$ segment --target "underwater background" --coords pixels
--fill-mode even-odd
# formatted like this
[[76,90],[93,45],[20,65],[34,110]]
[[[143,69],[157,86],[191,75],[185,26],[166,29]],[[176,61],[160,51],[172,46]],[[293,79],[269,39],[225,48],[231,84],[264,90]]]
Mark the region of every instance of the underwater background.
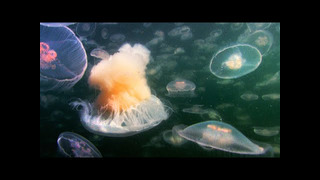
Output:
[[[219,50],[238,43],[242,36],[250,34],[250,30],[246,23],[223,23],[95,23],[95,29],[88,37],[82,37],[78,35],[86,51],[88,60],[88,67],[82,79],[73,86],[70,90],[62,92],[40,92],[40,157],[62,157],[58,150],[57,139],[60,133],[67,131],[79,134],[93,143],[104,157],[280,157],[280,133],[270,136],[260,135],[254,132],[255,127],[280,127],[280,99],[266,100],[261,97],[266,94],[280,94],[280,23],[272,23],[263,30],[270,32],[273,37],[273,43],[267,53],[263,55],[262,62],[256,70],[244,76],[234,79],[222,79],[215,76],[210,72],[209,65],[212,58]],[[151,52],[151,60],[147,66],[146,74],[147,82],[153,93],[162,101],[173,109],[171,116],[150,130],[127,137],[107,137],[94,134],[85,129],[80,122],[79,112],[71,107],[69,103],[79,98],[93,102],[99,93],[99,91],[88,86],[88,79],[91,68],[100,61],[96,57],[90,56],[90,52],[96,48],[102,48],[112,55],[125,43],[133,44],[138,43],[145,45]],[[204,108],[211,108],[218,112],[224,122],[233,126],[251,140],[269,144],[273,147],[273,155],[242,155],[215,150],[204,149],[195,143],[189,142],[180,146],[169,145],[163,138],[162,133],[167,130],[171,130],[173,126],[180,124],[190,125],[204,121],[211,120],[209,116],[182,112],[183,108],[189,108],[195,105],[200,105]],[[169,97],[166,87],[168,83],[177,78],[182,78],[194,82],[196,86],[195,97]],[[186,38],[179,36],[169,36],[173,29],[184,26],[189,27],[192,35]],[[256,100],[245,100],[240,96],[249,92],[260,97]],[[164,39],[158,41],[154,40],[160,30],[164,35]],[[67,26],[77,34],[78,23]],[[277,74],[279,74],[278,80],[268,84],[268,80]]]

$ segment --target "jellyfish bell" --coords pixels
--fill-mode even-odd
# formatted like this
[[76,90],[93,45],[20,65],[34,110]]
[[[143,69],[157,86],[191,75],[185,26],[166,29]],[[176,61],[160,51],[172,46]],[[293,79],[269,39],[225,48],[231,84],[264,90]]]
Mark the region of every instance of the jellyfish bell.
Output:
[[197,114],[204,114],[208,113],[208,110],[203,108],[202,109],[203,105],[193,105],[193,106],[189,108],[185,108],[181,110],[186,113]]
[[252,101],[260,99],[259,98],[259,96],[250,92],[247,92],[245,93],[240,96],[241,98],[242,99],[246,101]]
[[170,114],[170,108],[163,104],[162,101],[152,94],[147,82],[145,75],[145,70],[150,58],[150,51],[141,44],[136,44],[132,46],[129,44],[124,44],[117,53],[111,55],[109,59],[104,59],[92,68],[89,79],[89,85],[92,87],[101,91],[95,102],[91,103],[81,100],[72,102],[71,105],[75,107],[81,106],[83,108],[80,110],[81,120],[84,127],[91,132],[102,135],[107,136],[123,137],[133,135],[140,132],[145,131],[157,125],[168,118]]
[[49,27],[40,25],[40,92],[53,91],[62,91],[67,90],[74,86],[82,77],[87,67],[87,57],[86,52],[81,42],[72,31],[72,30],[67,27]]
[[101,153],[99,151],[90,141],[83,137],[78,134],[70,132],[64,132],[59,135],[59,136],[57,140],[58,147],[61,154],[67,157],[86,158],[98,158],[102,157]]
[[271,23],[246,23],[247,27],[248,27],[249,31],[254,32],[254,31],[266,29],[270,27]]
[[274,126],[276,127],[253,127],[254,131],[254,133],[261,136],[265,136],[268,137],[278,135],[280,131],[280,127],[278,126]]
[[240,154],[264,154],[267,149],[259,146],[254,143],[247,138],[240,132],[236,129],[230,125],[219,121],[206,121],[204,122],[198,123],[190,126],[182,130],[178,131],[178,134],[187,140],[192,141],[202,146],[208,147],[228,152]]
[[77,35],[83,37],[87,37],[91,35],[95,32],[96,28],[96,23],[77,23],[76,32]]
[[167,96],[172,97],[194,97],[196,96],[194,92],[196,87],[196,85],[192,82],[188,80],[178,78],[178,79],[175,80],[170,82],[167,84],[166,88],[168,92]]
[[212,58],[209,66],[211,73],[220,78],[225,79],[232,79],[241,77],[252,72],[260,65],[262,58],[260,51],[256,48],[250,45],[246,44],[238,44],[236,45],[230,46],[220,50]]
[[271,100],[280,100],[280,93],[269,93],[271,94],[266,94],[262,95],[262,99],[266,101]]
[[51,27],[59,27],[68,26],[74,24],[76,23],[69,23],[55,22],[43,22],[41,23],[40,21],[40,25]]
[[255,47],[260,51],[262,55],[265,55],[270,49],[273,43],[273,36],[270,32],[263,30],[258,30],[252,33],[247,35],[247,36],[240,40],[241,43],[244,43],[249,44]]
[[110,56],[108,52],[101,48],[96,48],[94,49],[90,52],[91,57],[92,56],[100,59],[109,59]]

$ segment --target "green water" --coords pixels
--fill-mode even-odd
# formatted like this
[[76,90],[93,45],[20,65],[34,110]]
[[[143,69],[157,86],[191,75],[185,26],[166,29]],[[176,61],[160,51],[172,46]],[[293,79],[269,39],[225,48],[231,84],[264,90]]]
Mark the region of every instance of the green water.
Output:
[[[105,46],[106,50],[111,53],[115,48],[108,39],[102,39],[99,32],[103,28],[107,28],[110,35],[120,33],[126,36],[125,42],[132,44],[137,43],[145,44],[155,37],[154,32],[160,30],[164,32],[165,36],[164,40],[155,46],[147,47],[151,52],[152,60],[147,67],[147,76],[148,84],[154,94],[164,102],[170,105],[174,111],[169,118],[150,130],[128,137],[109,137],[99,136],[89,132],[81,125],[78,112],[70,107],[68,103],[78,98],[92,102],[100,92],[88,86],[87,82],[89,73],[89,68],[81,80],[69,91],[59,93],[53,92],[40,94],[40,157],[62,157],[58,152],[57,139],[60,133],[67,131],[77,133],[91,141],[99,150],[103,157],[253,157],[251,156],[239,155],[216,150],[206,150],[194,143],[190,142],[178,147],[166,143],[162,137],[162,132],[169,130],[174,126],[180,124],[190,125],[203,121],[210,120],[197,114],[190,114],[182,112],[182,108],[188,108],[194,105],[202,105],[206,108],[212,108],[219,112],[224,122],[230,124],[244,134],[249,139],[280,147],[280,134],[269,137],[261,136],[254,133],[253,127],[267,127],[280,126],[280,100],[271,100],[267,101],[260,98],[265,94],[276,93],[280,94],[280,82],[258,88],[256,84],[264,81],[280,70],[280,23],[273,23],[267,29],[273,36],[273,43],[268,53],[263,56],[261,64],[255,71],[236,79],[225,81],[214,76],[209,70],[209,64],[213,55],[220,49],[237,43],[237,38],[247,30],[246,23],[238,30],[232,30],[231,24],[203,23],[186,23],[182,24],[191,28],[192,38],[185,40],[175,37],[168,36],[168,32],[177,27],[174,23],[152,23],[148,28],[141,23],[120,23],[115,25],[98,25],[95,34],[91,35],[87,40],[94,40],[98,45]],[[184,78],[194,82],[197,87],[195,92],[198,96],[191,98],[174,98],[166,96],[167,92],[166,85],[177,77]],[[221,29],[222,33],[215,41],[208,43],[208,48],[198,48],[196,41],[207,38],[212,30]],[[97,46],[83,43],[87,52],[89,64],[94,65],[99,61],[90,56],[90,52]],[[258,95],[260,99],[253,101],[246,101],[240,98],[242,94],[249,91]],[[181,54],[174,54],[174,50],[180,47],[186,51]],[[228,104],[233,107],[221,108],[222,104]],[[280,157],[280,152],[275,152],[273,157]],[[69,26],[74,31],[77,24]],[[171,56],[163,58],[166,54]],[[121,43],[116,46],[121,47]],[[264,157],[260,155],[255,157]]]

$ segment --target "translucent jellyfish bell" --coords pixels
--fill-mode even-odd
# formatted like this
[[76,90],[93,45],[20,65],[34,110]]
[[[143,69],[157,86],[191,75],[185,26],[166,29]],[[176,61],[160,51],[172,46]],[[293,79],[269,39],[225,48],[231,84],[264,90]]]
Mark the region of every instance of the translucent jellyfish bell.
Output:
[[268,137],[278,135],[280,131],[280,127],[278,126],[274,126],[276,127],[253,127],[254,129],[254,133],[261,136],[266,136]]
[[270,27],[271,23],[246,23],[250,31],[253,32],[259,30],[261,30],[266,29]]
[[240,96],[241,98],[242,99],[246,101],[253,101],[258,99],[259,97],[259,96],[250,92],[247,92],[245,93]]
[[167,130],[162,133],[163,138],[165,142],[174,146],[180,146],[186,143],[188,141],[186,140],[180,136],[178,135],[177,130],[179,130],[183,129],[187,127],[186,125],[177,125],[173,127],[172,130]]
[[108,59],[110,56],[108,52],[101,48],[96,48],[94,49],[90,52],[91,57],[92,56],[100,59]]
[[209,66],[211,73],[220,78],[225,79],[231,79],[238,78],[247,74],[254,71],[260,64],[262,60],[262,56],[259,50],[251,45],[245,44],[237,44],[239,45],[234,45],[223,49],[217,52],[212,58]]
[[216,149],[229,152],[241,154],[264,154],[267,149],[259,146],[254,143],[247,138],[240,132],[236,129],[230,125],[222,122],[216,121],[207,121],[199,123],[190,126],[182,130],[178,131],[178,134],[184,138],[199,144],[199,145]]
[[82,77],[87,67],[87,56],[84,47],[80,41],[72,31],[67,27],[49,27],[40,25],[40,92],[58,90],[60,91],[69,89],[75,85]]
[[102,157],[101,153],[99,151],[90,141],[83,137],[75,133],[69,132],[64,132],[59,135],[57,142],[59,150],[62,154],[68,157],[85,158],[95,158]]
[[188,80],[182,79],[179,79],[172,81],[167,84],[166,88],[168,92],[167,96],[172,97],[195,97],[194,91],[196,87],[196,85],[192,82]]
[[263,30],[258,30],[244,38],[240,40],[243,43],[249,44],[255,47],[260,51],[262,55],[265,55],[270,49],[273,43],[273,36],[270,32]]
[[42,22],[44,23],[40,23],[40,25],[51,27],[59,27],[68,26],[74,24],[76,23],[63,23],[57,22],[53,23],[53,22],[48,23],[50,22],[46,23]]
[[198,114],[202,115],[200,114],[205,114],[209,112],[207,109],[202,108],[203,105],[193,105],[192,107],[188,108],[186,108],[182,109],[183,112],[188,113],[194,114]]
[[76,29],[77,36],[78,35],[84,37],[85,37],[89,36],[93,34],[96,28],[96,23],[78,23]]

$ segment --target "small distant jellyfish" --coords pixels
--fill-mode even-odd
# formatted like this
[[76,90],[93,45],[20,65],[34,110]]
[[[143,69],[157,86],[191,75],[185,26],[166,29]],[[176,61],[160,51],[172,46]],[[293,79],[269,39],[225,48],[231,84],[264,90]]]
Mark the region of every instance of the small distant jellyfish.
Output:
[[246,93],[245,93],[240,96],[241,98],[242,99],[246,101],[254,101],[259,99],[259,96],[255,94],[248,92]]
[[143,23],[143,26],[146,28],[150,27],[152,24],[153,23]]
[[57,142],[60,153],[67,157],[78,158],[101,158],[102,156],[98,149],[88,140],[85,138],[75,133],[69,132],[64,132],[59,135]]
[[254,71],[260,64],[262,60],[262,56],[259,50],[251,45],[245,44],[239,44],[237,45],[230,46],[219,51],[212,58],[209,66],[211,73],[220,78],[225,79],[232,79],[241,77]]
[[258,30],[251,34],[250,34],[239,41],[243,43],[249,44],[255,47],[260,51],[262,55],[265,55],[270,49],[273,43],[273,36],[270,32],[263,30]]
[[236,129],[230,125],[219,121],[206,121],[204,122],[198,123],[190,126],[182,130],[177,131],[179,135],[188,140],[196,143],[202,146],[220,150],[233,153],[242,154],[249,154],[254,155],[263,154],[267,152],[268,148],[261,147],[251,141],[240,132]]
[[253,127],[254,129],[254,133],[261,136],[265,136],[267,137],[274,136],[278,135],[280,131],[280,127],[278,126],[274,126],[276,127]]
[[162,133],[163,138],[165,142],[174,146],[180,146],[186,143],[187,141],[187,140],[178,135],[177,130],[179,130],[183,129],[187,127],[186,125],[177,125],[173,127],[172,130],[167,130]]
[[40,92],[53,91],[62,91],[67,90],[73,87],[82,77],[87,67],[87,57],[86,52],[81,42],[72,31],[72,30],[67,27],[49,27],[40,25]]
[[221,29],[216,29],[212,31],[211,30],[210,35],[212,37],[217,38],[221,36],[223,32]]
[[248,27],[251,32],[256,32],[254,31],[266,29],[270,27],[271,23],[246,23]]
[[107,39],[109,36],[108,29],[107,28],[103,28],[100,33],[101,33],[101,37],[104,39]]
[[89,36],[93,34],[96,28],[96,23],[78,23],[76,29],[76,34],[79,36],[85,37]]
[[270,93],[272,94],[268,94],[262,95],[262,99],[266,101],[271,100],[280,100],[280,93]]
[[119,34],[114,34],[110,36],[110,41],[114,42],[115,43],[120,43],[124,42],[126,37],[122,34],[117,33]]
[[231,30],[233,31],[237,31],[241,29],[243,27],[244,23],[231,23]]
[[189,108],[185,108],[181,110],[186,113],[197,114],[204,114],[208,113],[208,110],[203,108],[202,109],[203,105],[193,105],[193,106]]
[[81,107],[80,111],[81,121],[82,125],[89,131],[95,134],[114,137],[121,137],[130,136],[151,129],[170,117],[171,109],[161,102],[162,101],[151,93],[151,89],[149,88],[145,74],[146,67],[150,60],[150,51],[144,46],[140,44],[131,45],[126,42],[118,51],[107,59],[103,59],[96,65],[91,70],[88,82],[90,86],[101,91],[94,103],[87,102],[80,99],[69,104],[76,108]]
[[168,92],[167,96],[172,97],[195,97],[195,93],[194,93],[196,86],[194,83],[188,80],[182,79],[179,79],[172,81],[167,84],[166,88]]
[[263,87],[276,84],[280,84],[280,71],[277,72],[269,78],[261,82],[256,83],[256,87]]
[[110,56],[108,52],[103,49],[99,48],[94,48],[96,49],[93,49],[90,53],[91,56],[101,59],[109,59]]

